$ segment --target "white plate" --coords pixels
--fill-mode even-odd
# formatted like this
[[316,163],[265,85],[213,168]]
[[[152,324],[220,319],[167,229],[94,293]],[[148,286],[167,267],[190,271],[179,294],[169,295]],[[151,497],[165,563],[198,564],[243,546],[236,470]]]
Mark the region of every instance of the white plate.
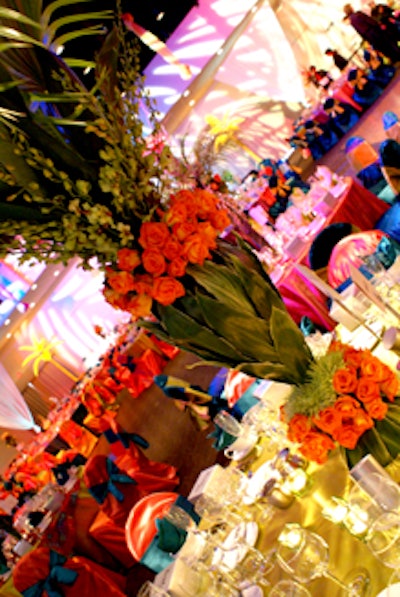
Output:
[[392,585],[388,587],[387,587],[376,596],[377,597],[400,597],[400,583],[396,583]]
[[257,540],[258,534],[258,525],[254,522],[242,522],[231,531],[222,544],[221,548],[217,548],[212,559],[212,565],[217,566],[222,564],[229,569],[233,569],[245,556],[248,548],[254,546]]
[[254,448],[258,441],[258,434],[252,433],[253,434],[245,435],[240,437],[234,442],[224,450],[225,455],[229,458],[233,460],[238,461],[246,457]]

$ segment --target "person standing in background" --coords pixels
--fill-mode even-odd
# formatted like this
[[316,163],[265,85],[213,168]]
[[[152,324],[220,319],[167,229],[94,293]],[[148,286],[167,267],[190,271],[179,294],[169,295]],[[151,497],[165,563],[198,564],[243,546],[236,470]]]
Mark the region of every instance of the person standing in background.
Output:
[[341,71],[345,70],[349,63],[350,62],[335,50],[330,48],[327,48],[324,55],[331,56],[333,60],[336,67]]
[[385,28],[374,18],[360,10],[355,11],[351,4],[347,4],[343,7],[345,18],[363,39],[373,46],[374,49],[380,52],[395,63],[400,61],[400,49],[398,44],[399,36],[389,36]]

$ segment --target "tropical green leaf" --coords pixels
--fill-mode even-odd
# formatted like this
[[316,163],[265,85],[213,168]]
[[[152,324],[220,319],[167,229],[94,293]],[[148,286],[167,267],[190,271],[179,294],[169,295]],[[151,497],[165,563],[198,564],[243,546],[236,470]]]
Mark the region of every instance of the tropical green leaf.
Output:
[[274,307],[273,306],[272,311],[270,327],[272,339],[276,350],[279,356],[279,360],[288,370],[292,371],[292,378],[295,379],[297,384],[304,382],[307,371],[313,359],[309,349],[302,333],[288,313]]
[[264,280],[255,269],[251,269],[245,265],[242,261],[233,255],[232,259],[235,269],[240,277],[242,283],[246,294],[259,316],[268,321],[270,320],[272,307],[286,311],[286,308],[279,294],[268,284]]
[[269,332],[268,331],[268,322],[258,317],[251,317],[246,313],[236,310],[207,297],[199,295],[198,299],[205,319],[210,329],[219,336],[227,339],[230,344],[236,347],[241,354],[247,355],[246,361],[251,360],[260,361],[271,360],[273,363],[278,361],[277,354],[273,347],[268,343]]
[[[16,87],[21,84],[20,83],[19,81],[10,81],[6,82],[0,83],[0,92],[3,92],[8,90],[14,87]],[[0,51],[1,53],[1,48]]]
[[31,45],[42,47],[44,48],[45,46],[41,41],[34,38],[18,30],[11,27],[7,27],[0,25],[0,36],[11,40],[15,40],[19,42],[24,42]]
[[384,467],[388,465],[392,461],[392,457],[390,453],[376,428],[374,427],[364,433],[359,440],[358,444],[361,450],[363,450],[364,454],[369,453]]
[[26,48],[30,46],[30,44],[22,42],[2,42],[4,43],[0,43],[0,52],[4,52],[10,49]]
[[255,315],[255,312],[248,300],[238,276],[230,272],[227,267],[207,260],[202,266],[190,266],[186,272],[190,275],[212,295],[219,301],[223,302],[226,305],[231,305],[233,308],[247,310],[251,315]]
[[81,59],[73,58],[69,58],[67,57],[64,59],[66,64],[71,68],[93,69],[96,67],[96,63],[94,61]]
[[291,383],[292,376],[292,372],[280,363],[266,361],[264,362],[244,362],[237,366],[236,369],[242,371],[247,374],[261,379],[268,379],[285,383]]
[[216,354],[226,355],[227,359],[237,362],[244,360],[243,356],[234,344],[229,343],[229,337],[227,342],[213,330],[200,325],[187,314],[182,313],[172,306],[159,308],[164,327],[170,335],[173,340],[182,341],[187,341],[210,350]]
[[41,26],[38,22],[27,16],[27,15],[12,9],[5,7],[0,7],[0,19],[8,19],[16,21],[20,23],[26,24],[35,29],[40,30]]

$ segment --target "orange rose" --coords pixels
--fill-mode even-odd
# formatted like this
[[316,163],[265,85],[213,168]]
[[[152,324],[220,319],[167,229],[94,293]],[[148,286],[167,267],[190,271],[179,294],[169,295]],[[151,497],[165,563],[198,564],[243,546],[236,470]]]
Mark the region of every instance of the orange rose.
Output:
[[121,294],[125,294],[134,289],[134,279],[133,275],[126,271],[122,271],[118,272],[109,272],[107,275],[107,282],[110,287],[115,291]]
[[207,244],[203,236],[199,234],[192,234],[189,238],[185,240],[183,250],[183,255],[187,258],[190,263],[196,264],[203,265],[205,259],[211,257],[208,248]]
[[361,362],[363,358],[363,351],[354,348],[349,346],[344,347],[344,359],[347,365],[353,367],[357,369],[360,367]]
[[352,367],[345,367],[337,370],[334,374],[332,383],[335,391],[340,394],[347,394],[352,392],[356,389],[357,385],[357,376],[356,369]]
[[180,203],[184,204],[187,212],[187,218],[190,220],[196,217],[198,206],[198,200],[193,191],[186,190],[181,190],[170,198],[170,204],[173,208],[176,204]]
[[197,224],[187,221],[186,222],[178,223],[173,226],[173,232],[176,237],[179,241],[183,241],[193,234],[197,231]]
[[153,283],[153,277],[148,274],[135,275],[135,283],[134,290],[139,294],[146,294],[151,295],[152,291]]
[[155,300],[164,306],[172,304],[176,299],[180,297],[185,295],[185,290],[183,285],[177,280],[173,278],[167,276],[163,277],[155,278],[152,295]]
[[171,206],[170,210],[166,213],[165,220],[166,224],[170,227],[177,223],[181,223],[185,222],[189,220],[187,205],[183,202],[178,202]]
[[146,317],[151,314],[152,298],[145,294],[139,294],[129,299],[127,305],[127,309],[135,318]]
[[364,403],[380,398],[380,392],[379,385],[369,377],[363,377],[358,380],[356,395],[359,400]]
[[382,401],[382,399],[378,398],[373,400],[366,403],[365,407],[370,417],[377,420],[381,420],[385,418],[388,410],[388,404]]
[[301,414],[295,414],[290,420],[288,424],[288,439],[293,442],[303,442],[304,436],[310,431],[312,426],[310,418],[305,415]]
[[163,254],[167,260],[172,261],[177,258],[181,256],[182,252],[182,245],[176,239],[171,236],[167,241],[163,248]]
[[106,301],[111,305],[115,307],[122,308],[120,305],[124,301],[125,297],[125,296],[120,294],[116,292],[112,289],[111,288],[103,287],[103,297],[104,295]]
[[359,408],[353,417],[349,420],[343,419],[343,423],[353,425],[359,430],[363,432],[368,429],[372,428],[374,424],[372,419],[369,415],[363,408]]
[[400,384],[395,373],[390,370],[390,376],[385,379],[380,385],[380,388],[382,392],[390,402],[393,402],[395,397],[398,395],[400,388]]
[[386,366],[377,358],[373,356],[368,354],[361,362],[361,372],[362,376],[368,377],[374,381],[379,382],[384,380],[387,375]]
[[336,441],[342,446],[350,450],[355,449],[356,446],[360,437],[364,431],[361,431],[355,427],[351,425],[345,425],[345,426],[338,428],[335,432],[333,436]]
[[165,223],[161,222],[145,222],[141,224],[139,242],[143,248],[147,248],[160,249],[164,246],[170,235],[168,227]]
[[316,431],[311,431],[303,438],[303,442],[299,449],[299,451],[306,459],[322,464],[327,461],[329,451],[334,449],[335,445],[331,438],[326,435]]
[[202,219],[206,219],[212,214],[216,212],[217,208],[217,203],[216,196],[208,191],[201,189],[195,189],[195,195],[198,200],[198,217]]
[[318,415],[312,418],[313,423],[321,430],[332,435],[333,430],[341,425],[342,420],[342,416],[340,412],[333,407],[327,407],[320,411]]
[[198,233],[202,235],[207,243],[209,248],[216,248],[216,239],[218,235],[216,230],[209,221],[205,222],[201,222],[198,226]]
[[118,251],[117,256],[117,265],[120,270],[133,271],[141,262],[140,257],[138,251],[127,248],[123,248]]
[[144,270],[154,276],[159,276],[163,274],[166,270],[166,262],[164,256],[158,250],[154,249],[145,249],[142,255],[142,261]]
[[350,416],[354,415],[356,413],[360,406],[359,402],[355,398],[346,395],[342,395],[335,401],[334,407],[337,411],[343,415]]
[[180,258],[179,258],[172,260],[170,264],[168,265],[167,272],[169,276],[174,277],[181,277],[185,275],[187,263],[186,261]]
[[219,232],[221,232],[227,228],[231,224],[231,220],[229,216],[227,210],[222,209],[210,215],[210,221],[213,227]]

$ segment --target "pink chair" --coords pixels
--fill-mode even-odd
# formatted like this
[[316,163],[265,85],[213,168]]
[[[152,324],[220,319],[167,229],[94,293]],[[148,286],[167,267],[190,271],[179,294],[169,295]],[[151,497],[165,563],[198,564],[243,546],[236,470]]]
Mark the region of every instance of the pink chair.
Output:
[[336,244],[331,254],[328,265],[328,281],[331,286],[335,288],[339,287],[342,283],[350,277],[350,263],[358,269],[363,263],[361,256],[369,255],[374,253],[380,241],[386,234],[379,230],[370,230],[351,234],[345,237]]

